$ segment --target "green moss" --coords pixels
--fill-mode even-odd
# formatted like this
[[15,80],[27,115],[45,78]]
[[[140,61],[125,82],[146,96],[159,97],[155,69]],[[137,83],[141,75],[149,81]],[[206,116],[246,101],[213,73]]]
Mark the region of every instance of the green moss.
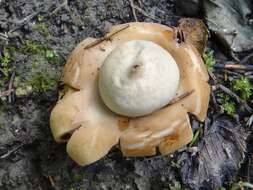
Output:
[[225,111],[228,115],[233,116],[235,115],[236,108],[235,107],[235,103],[234,102],[225,100],[225,103],[223,105]]
[[53,64],[52,66],[44,56],[44,54],[42,55],[34,55],[30,56],[29,61],[30,64],[27,64],[23,71],[23,73],[17,73],[17,77],[16,75],[14,82],[14,86],[17,87],[15,91],[17,96],[23,96],[28,94],[32,92],[48,92],[53,90],[57,88],[57,86],[59,79],[60,74],[59,72]]
[[236,112],[236,108],[235,104],[228,95],[225,95],[225,94],[221,92],[217,94],[218,99],[224,109],[224,110],[228,115],[233,117],[234,116]]
[[3,55],[0,60],[1,65],[0,69],[1,73],[5,76],[8,76],[10,72],[12,69],[10,65],[11,59],[9,51],[7,48],[4,48]]
[[9,77],[12,72],[13,72],[14,68],[11,63],[12,59],[11,61],[11,56],[10,54],[12,49],[10,48],[4,48],[3,52],[3,56],[1,57],[0,58],[0,88],[3,88],[8,81],[9,81]]
[[48,59],[52,59],[56,56],[54,51],[50,50],[46,50],[46,58]]
[[47,60],[54,63],[58,63],[60,60],[60,59],[58,55],[55,50],[49,49],[49,48],[45,50],[45,56]]
[[252,92],[253,88],[252,84],[247,77],[242,77],[238,79],[237,79],[232,82],[232,87],[235,92],[239,93],[240,97],[245,100],[249,100],[252,95]]
[[54,74],[53,72],[45,70],[41,70],[43,71],[39,71],[31,73],[30,75],[25,78],[20,79],[20,77],[16,77],[14,83],[14,84],[16,88],[15,92],[17,96],[23,96],[28,94],[32,92],[48,92],[53,90],[58,87],[57,86],[59,77],[57,73]]
[[42,15],[38,15],[37,18],[38,21],[40,22],[44,21],[44,16]]
[[32,93],[32,87],[28,85],[24,82],[20,76],[16,76],[14,80],[14,85],[16,89],[15,90],[15,94],[18,96],[23,96],[29,94],[31,91]]
[[24,54],[35,55],[42,56],[48,60],[49,61],[57,62],[60,61],[59,58],[58,53],[57,55],[56,51],[51,48],[50,48],[43,44],[41,44],[35,41],[26,40],[25,43],[25,44],[21,49]]
[[59,72],[53,67],[50,64],[45,57],[41,56],[35,56],[28,74],[26,77],[25,83],[29,88],[29,85],[32,89],[32,91],[39,92],[47,92],[52,90],[56,88],[58,83],[59,77]]
[[48,25],[43,21],[45,20],[44,16],[40,15],[38,15],[37,18],[37,22],[34,26],[34,29],[38,31],[41,35],[45,37],[49,37],[50,35],[49,29],[47,28],[49,28]]
[[49,37],[50,35],[49,28],[48,30],[48,25],[45,23],[37,23],[36,25],[35,23],[34,29],[38,31],[41,35],[45,37]]
[[43,53],[45,49],[45,46],[39,43],[34,41],[26,40],[25,43],[25,45],[22,49],[23,53],[28,54],[36,54]]
[[56,88],[57,84],[57,80],[53,77],[55,76],[51,76],[46,73],[38,72],[40,73],[36,73],[28,82],[28,83],[32,88],[35,92],[46,92],[51,90],[55,88]]
[[213,68],[215,64],[216,63],[214,58],[213,51],[209,49],[206,49],[204,53],[203,52],[203,56],[204,62],[206,66],[209,71],[213,71]]
[[26,64],[20,66],[18,71],[16,72],[16,76],[14,80],[14,85],[16,89],[15,92],[17,96],[22,96],[27,95],[32,92],[48,92],[53,90],[57,88],[58,83],[60,74],[59,70],[60,70],[59,61],[60,63],[60,58],[57,54],[55,50],[37,42],[36,41],[26,40],[25,43],[21,49],[22,53],[29,55],[28,59],[26,60]]
[[1,60],[1,65],[4,66],[8,66],[11,60],[9,52],[10,51],[6,48],[5,47],[3,53],[4,55],[5,56],[1,57],[0,62]]
[[76,174],[72,177],[72,180],[75,182],[80,182],[82,179],[82,175]]

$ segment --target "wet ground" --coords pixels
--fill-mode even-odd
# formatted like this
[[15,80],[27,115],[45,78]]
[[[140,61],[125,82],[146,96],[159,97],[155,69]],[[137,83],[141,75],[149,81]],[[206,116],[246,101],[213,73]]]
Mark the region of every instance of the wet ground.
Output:
[[[49,127],[49,114],[58,98],[58,91],[62,86],[59,81],[61,71],[69,54],[78,43],[88,36],[99,37],[103,35],[111,25],[135,21],[129,0],[71,0],[67,1],[33,0],[0,0],[0,56],[5,58],[5,66],[2,65],[0,88],[8,94],[1,96],[0,109],[0,189],[7,190],[27,190],[38,189],[45,190],[54,189],[61,190],[88,189],[92,190],[101,189],[137,189],[141,190],[156,189],[181,189],[179,187],[197,189],[211,189],[222,186],[227,186],[231,183],[240,179],[247,180],[253,179],[249,171],[246,176],[244,170],[249,169],[252,153],[249,147],[248,137],[252,129],[246,128],[247,112],[240,123],[230,117],[217,113],[213,101],[210,105],[209,118],[203,125],[192,120],[195,131],[202,126],[204,132],[203,139],[195,145],[201,151],[194,151],[190,149],[184,149],[167,156],[159,156],[148,158],[123,158],[120,152],[117,148],[109,153],[105,158],[89,166],[79,167],[68,157],[65,151],[65,145],[59,145],[54,142]],[[168,25],[176,25],[178,18],[175,5],[173,0],[149,0],[145,1],[139,0],[134,3],[142,9],[136,12],[138,21],[157,22]],[[231,58],[222,54],[213,40],[210,45],[216,50],[215,56],[220,64]],[[210,157],[206,157],[208,150],[218,150],[220,154],[211,153]],[[241,165],[244,161],[245,169],[240,173]],[[216,142],[218,137],[221,142]]]

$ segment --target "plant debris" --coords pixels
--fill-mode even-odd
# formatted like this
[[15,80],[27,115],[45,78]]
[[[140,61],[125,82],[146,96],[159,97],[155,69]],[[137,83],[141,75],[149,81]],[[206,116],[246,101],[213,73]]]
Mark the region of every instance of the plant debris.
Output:
[[203,137],[198,144],[198,151],[195,156],[190,153],[182,153],[182,159],[181,175],[185,184],[189,184],[192,189],[199,189],[203,188],[208,189],[216,189],[220,187],[230,185],[225,182],[234,180],[236,176],[242,162],[245,156],[246,148],[246,140],[249,134],[238,124],[233,120],[229,118],[223,116],[215,119],[212,125],[206,127],[210,128],[207,132]]
[[183,18],[179,20],[179,27],[178,25],[179,30],[184,34],[182,36],[185,42],[191,44],[199,51],[199,52],[201,56],[204,52],[206,47],[209,34],[209,32],[202,20],[193,18]]

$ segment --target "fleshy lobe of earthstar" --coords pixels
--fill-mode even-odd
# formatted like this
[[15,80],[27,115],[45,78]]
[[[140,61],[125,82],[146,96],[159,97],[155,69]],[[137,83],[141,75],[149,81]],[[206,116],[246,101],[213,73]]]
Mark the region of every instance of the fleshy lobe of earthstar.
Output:
[[130,117],[135,117],[147,115],[167,105],[175,96],[178,88],[180,76],[178,67],[173,57],[164,49],[158,45],[150,41],[138,40],[132,40],[117,46],[108,56],[105,60],[99,72],[99,92],[102,99],[107,106],[114,112],[118,114]]

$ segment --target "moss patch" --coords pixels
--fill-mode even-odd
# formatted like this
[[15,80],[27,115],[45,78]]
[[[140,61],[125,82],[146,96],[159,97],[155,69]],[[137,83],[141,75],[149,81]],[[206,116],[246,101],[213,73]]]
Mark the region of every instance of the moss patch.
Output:
[[59,63],[61,60],[56,51],[50,48],[43,44],[37,43],[39,42],[27,40],[24,45],[21,49],[21,52],[26,54],[27,56],[26,60],[26,64],[22,66],[22,73],[18,71],[14,81],[14,85],[16,88],[16,95],[21,96],[27,95],[32,92],[49,92],[55,90],[57,86],[59,80],[61,67]]
[[0,56],[0,90],[4,88],[7,84],[9,80],[11,74],[14,70],[14,67],[12,63],[12,58],[11,54],[14,49],[9,47],[5,47],[3,50],[2,56]]
[[215,61],[213,53],[213,50],[209,49],[206,49],[204,53],[203,52],[203,56],[204,62],[206,66],[209,71],[213,71],[214,68],[213,68],[216,62]]
[[247,77],[241,77],[237,79],[232,82],[232,88],[235,92],[239,93],[240,97],[245,100],[249,100],[252,95],[253,86],[252,85]]

